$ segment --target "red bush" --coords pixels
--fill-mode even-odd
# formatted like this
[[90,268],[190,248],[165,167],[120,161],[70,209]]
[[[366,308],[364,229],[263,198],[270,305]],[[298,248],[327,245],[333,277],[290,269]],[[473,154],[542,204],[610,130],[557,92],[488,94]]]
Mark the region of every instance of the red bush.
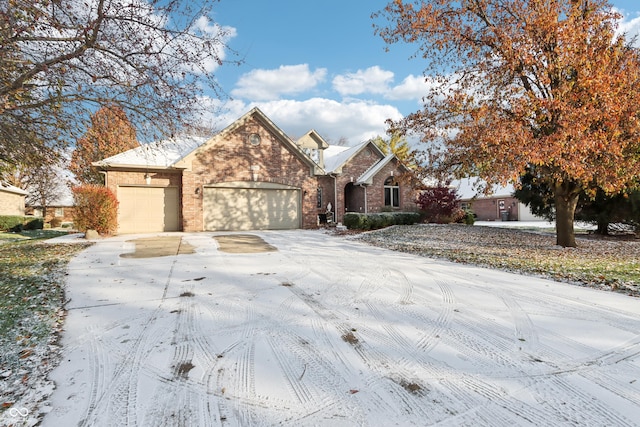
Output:
[[118,203],[115,195],[108,189],[104,187],[96,185],[83,185],[72,188],[75,204],[74,224],[80,231],[95,230],[102,235],[108,235],[117,230],[117,209]]
[[422,191],[418,197],[417,203],[424,216],[426,222],[446,223],[455,222],[459,220],[464,214],[460,207],[460,201],[456,189],[444,186],[426,188]]

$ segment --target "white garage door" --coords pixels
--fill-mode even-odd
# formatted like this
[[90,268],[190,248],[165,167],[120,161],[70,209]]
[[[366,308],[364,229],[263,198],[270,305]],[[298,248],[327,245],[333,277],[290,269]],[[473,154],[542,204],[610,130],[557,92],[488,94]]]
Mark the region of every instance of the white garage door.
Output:
[[[295,229],[300,227],[300,190],[295,188],[276,184],[262,183],[239,183],[235,186],[229,183],[219,187],[204,188],[204,228],[209,231],[220,230],[260,230]],[[250,184],[251,188],[247,188]]]
[[159,188],[155,187],[118,187],[118,233],[143,233],[179,230],[179,197],[178,188],[174,187]]

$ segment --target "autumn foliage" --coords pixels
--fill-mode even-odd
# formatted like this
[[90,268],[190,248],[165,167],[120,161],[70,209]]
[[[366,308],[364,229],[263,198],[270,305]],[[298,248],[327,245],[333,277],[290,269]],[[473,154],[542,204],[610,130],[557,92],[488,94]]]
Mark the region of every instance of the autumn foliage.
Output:
[[92,163],[139,146],[136,136],[136,132],[122,108],[114,105],[109,105],[98,110],[91,118],[91,125],[83,137],[76,142],[76,147],[73,151],[69,169],[73,172],[80,183],[87,184],[103,184],[102,175],[91,166]]
[[96,185],[83,185],[72,188],[75,203],[74,224],[78,230],[85,232],[88,230],[95,230],[102,235],[107,235],[116,231],[117,227],[117,209],[118,203],[114,194],[108,189],[104,187]]
[[462,218],[464,213],[460,207],[460,199],[456,190],[447,186],[431,187],[421,190],[416,203],[423,214],[427,222],[444,223],[454,222]]
[[403,41],[416,44],[427,62],[431,91],[426,95],[424,108],[393,124],[391,131],[414,132],[431,145],[428,151],[433,173],[451,174],[456,177],[478,176],[491,184],[518,183],[518,178],[527,171],[533,171],[536,180],[546,185],[553,194],[556,211],[557,244],[564,246],[576,246],[573,224],[576,205],[580,194],[594,195],[599,191],[609,194],[630,191],[637,185],[640,171],[640,58],[637,50],[616,33],[616,21],[621,18],[605,0],[485,0],[471,1],[431,0],[418,3],[395,0],[375,17],[389,19],[389,26],[379,26],[376,31],[389,43]]

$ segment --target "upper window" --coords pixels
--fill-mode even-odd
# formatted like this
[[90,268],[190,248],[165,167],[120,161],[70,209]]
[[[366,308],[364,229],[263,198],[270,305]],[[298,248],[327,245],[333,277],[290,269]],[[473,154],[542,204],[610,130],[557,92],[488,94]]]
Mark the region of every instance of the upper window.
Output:
[[394,177],[390,177],[385,180],[384,184],[384,188],[385,206],[398,207],[400,206],[399,199],[399,186],[397,182]]
[[64,208],[58,207],[59,208],[55,208],[55,216],[58,217],[63,217],[64,215]]

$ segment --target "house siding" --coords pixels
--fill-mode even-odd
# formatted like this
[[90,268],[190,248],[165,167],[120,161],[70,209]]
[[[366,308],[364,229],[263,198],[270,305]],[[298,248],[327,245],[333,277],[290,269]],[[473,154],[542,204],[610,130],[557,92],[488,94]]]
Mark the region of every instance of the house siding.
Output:
[[0,215],[8,215],[25,216],[25,195],[17,194],[12,192],[0,190]]

